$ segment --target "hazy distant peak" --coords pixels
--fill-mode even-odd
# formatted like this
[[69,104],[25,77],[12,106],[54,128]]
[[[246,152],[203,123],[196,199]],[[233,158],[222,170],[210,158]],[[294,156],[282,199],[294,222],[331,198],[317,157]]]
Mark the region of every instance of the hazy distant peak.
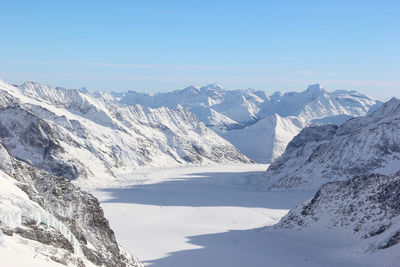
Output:
[[219,92],[224,91],[224,88],[220,85],[216,83],[211,83],[213,84],[209,84],[200,88],[201,91],[210,91]]
[[395,98],[397,97],[392,97],[392,98],[382,106],[386,107],[384,106],[389,107],[393,107],[398,108],[400,105],[400,99]]
[[200,90],[200,88],[195,86],[189,86],[182,90],[184,92],[189,92],[195,94],[197,94]]
[[309,85],[306,91],[309,92],[323,92],[325,91],[320,84],[316,83],[316,84]]
[[277,91],[271,95],[270,98],[271,100],[275,100],[280,98],[282,95],[283,94],[279,91]]
[[393,98],[386,102],[377,110],[372,114],[370,115],[373,117],[385,118],[394,116],[400,114],[400,100],[394,97]]

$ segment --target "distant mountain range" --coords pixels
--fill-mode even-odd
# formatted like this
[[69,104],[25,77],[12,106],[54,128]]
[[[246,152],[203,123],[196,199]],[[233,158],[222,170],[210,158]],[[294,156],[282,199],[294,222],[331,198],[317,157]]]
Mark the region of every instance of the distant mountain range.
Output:
[[136,166],[168,166],[172,165],[233,162],[250,162],[249,158],[256,162],[262,163],[273,162],[285,151],[287,145],[303,128],[314,125],[339,124],[352,117],[366,115],[377,109],[383,103],[353,91],[342,91],[327,92],[317,84],[300,93],[276,93],[268,97],[263,91],[247,90],[225,90],[221,86],[214,84],[199,88],[191,86],[185,89],[166,93],[149,94],[133,92],[109,94],[84,90],[57,88],[30,82],[17,86],[0,81],[0,125],[2,142],[15,157],[59,176],[69,178],[94,177],[98,180],[106,180],[130,169]]
[[132,92],[111,94],[53,87],[30,82],[17,86],[0,81],[0,245],[15,251],[22,251],[31,257],[78,266],[143,266],[138,260],[120,248],[97,200],[91,195],[80,190],[69,179],[81,185],[107,185],[133,169],[141,166],[166,167],[186,164],[251,163],[251,159],[257,162],[272,162],[262,178],[264,189],[285,191],[302,190],[318,191],[314,198],[293,209],[273,229],[279,231],[305,231],[316,236],[327,231],[351,233],[356,249],[350,253],[385,251],[397,249],[400,238],[400,100],[394,98],[384,104],[354,91],[341,91],[327,92],[318,85],[312,85],[304,92],[267,95],[263,91],[245,90],[226,90],[215,84],[204,87],[192,87],[167,93],[147,94]]
[[265,189],[289,191],[298,190],[318,190],[312,199],[293,209],[273,228],[278,231],[284,231],[293,236],[298,231],[307,235],[308,239],[332,247],[332,255],[339,255],[343,261],[349,260],[356,255],[360,258],[367,254],[375,261],[371,266],[381,266],[384,260],[386,266],[397,266],[400,238],[400,100],[393,98],[371,114],[351,119],[340,126],[328,125],[305,128],[290,142],[282,156],[269,166],[265,174]]
[[299,93],[293,92],[282,94],[278,92],[268,96],[264,92],[250,89],[244,90],[226,90],[216,84],[212,84],[202,87],[191,86],[185,89],[164,93],[149,94],[130,91],[126,93],[112,93],[116,102],[129,105],[137,104],[148,107],[157,108],[164,106],[171,108],[181,106],[190,110],[207,126],[234,145],[249,158],[259,163],[270,163],[281,155],[290,141],[302,128],[312,125],[317,125],[330,123],[341,124],[351,117],[364,115],[378,108],[383,103],[356,92],[340,90],[332,92],[327,92],[318,84],[309,86],[307,90]]
[[239,152],[235,147],[208,128],[194,115],[188,110],[181,107],[174,109],[164,107],[155,109],[136,105],[132,106],[121,105],[99,93],[90,94],[83,90],[73,90],[48,86],[30,82],[17,86],[0,81],[0,245],[13,253],[17,252],[22,262],[25,256],[28,262],[35,258],[40,262],[50,262],[76,266],[125,266],[136,267],[143,266],[137,259],[120,248],[97,199],[75,186],[70,180],[86,186],[106,185],[116,179],[120,179],[121,174],[141,166],[151,166],[164,167],[188,164],[225,163],[250,163],[249,159]]
[[351,119],[340,126],[328,125],[305,128],[289,143],[284,154],[269,167],[266,173],[267,188],[279,190],[308,189],[315,189],[327,182],[346,180],[356,175],[364,175],[375,173],[390,175],[400,170],[400,100],[393,98],[374,112],[368,115]]
[[59,176],[72,179],[77,178],[96,178],[95,180],[111,180],[120,173],[139,166],[168,166],[187,164],[239,162],[246,163],[251,162],[232,145],[208,128],[194,115],[188,110],[181,107],[174,109],[163,107],[155,109],[136,105],[127,106],[116,103],[99,93],[89,94],[80,90],[57,88],[35,83],[25,83],[20,86],[14,86],[0,81],[0,139],[14,157]]

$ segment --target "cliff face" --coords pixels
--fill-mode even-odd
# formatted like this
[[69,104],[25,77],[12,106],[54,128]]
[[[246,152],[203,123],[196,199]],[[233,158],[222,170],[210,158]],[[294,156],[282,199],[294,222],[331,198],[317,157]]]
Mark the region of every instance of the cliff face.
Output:
[[397,266],[400,237],[400,100],[392,99],[370,115],[351,119],[340,126],[329,125],[305,128],[289,143],[284,154],[266,170],[266,186],[271,190],[316,190],[317,192],[312,199],[293,209],[274,226],[273,230],[291,237],[299,237],[307,244],[317,250],[321,244],[321,250],[334,260],[342,261],[350,264],[360,262],[364,265],[379,266]]
[[346,181],[342,181],[327,183],[320,188],[312,200],[290,211],[275,227],[275,229],[283,229],[298,230],[309,229],[309,230],[325,228],[333,230],[348,232],[360,238],[360,243],[370,251],[378,249],[385,249],[396,246],[400,243],[400,172],[390,176],[374,174],[368,175],[358,176]]
[[125,172],[139,166],[151,166],[164,167],[174,165],[212,163],[246,163],[251,162],[232,145],[208,128],[189,111],[180,107],[173,109],[163,107],[156,109],[139,106],[126,106],[109,101],[106,96],[99,94],[90,94],[76,90],[58,88],[32,83],[27,83],[19,87],[0,82],[0,135],[4,144],[10,151],[13,156],[57,176],[61,176],[69,179],[87,178],[96,183],[109,182],[121,172]]
[[[284,152],[285,148],[292,138],[300,132],[302,128],[312,125],[321,125],[331,123],[339,125],[351,117],[362,116],[371,112],[381,105],[381,102],[370,98],[355,91],[340,90],[332,92],[325,91],[319,84],[310,85],[307,90],[300,92],[290,92],[283,94],[277,92],[268,97],[264,92],[250,89],[244,90],[226,90],[218,85],[212,84],[204,87],[196,87],[192,86],[185,89],[164,93],[149,94],[130,91],[122,94],[114,94],[114,101],[120,103],[131,105],[139,104],[144,106],[156,108],[164,106],[175,108],[180,105],[194,113],[201,121],[235,146],[249,158],[259,163],[270,163],[274,161]],[[254,141],[248,142],[249,138]]]
[[80,266],[143,266],[139,261],[121,249],[117,243],[113,232],[96,198],[78,188],[67,180],[53,175],[13,158],[0,143],[0,180],[1,184],[0,201],[0,226],[3,242],[6,247],[11,247],[22,244],[39,253],[43,256],[59,263]]
[[266,187],[275,190],[310,189],[315,190],[327,182],[349,179],[356,175],[376,173],[387,174],[393,174],[400,170],[400,100],[392,99],[375,112],[369,115],[348,120],[345,124],[339,126],[329,125],[306,128],[289,143],[284,154],[269,167],[265,174]]

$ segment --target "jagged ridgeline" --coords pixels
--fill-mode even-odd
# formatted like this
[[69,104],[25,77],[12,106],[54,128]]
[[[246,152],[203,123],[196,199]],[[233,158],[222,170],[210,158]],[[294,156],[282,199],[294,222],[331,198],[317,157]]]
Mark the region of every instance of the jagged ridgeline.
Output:
[[371,253],[377,250],[389,249],[400,243],[400,171],[395,174],[390,176],[375,174],[358,176],[346,181],[331,182],[324,185],[320,188],[313,199],[290,211],[274,228],[279,229],[300,230],[305,229],[314,230],[316,234],[324,229],[336,230],[340,232],[349,232],[360,238],[360,243]]
[[216,163],[249,163],[249,159],[241,153],[232,145],[209,129],[189,111],[180,107],[176,109],[162,108],[154,109],[137,105],[133,106],[120,105],[108,100],[107,96],[98,93],[90,94],[78,90],[62,89],[34,83],[26,83],[18,87],[0,81],[0,137],[13,156],[17,158],[55,175],[71,179],[76,178],[95,178],[96,181],[109,179],[117,176],[119,172],[128,171],[137,166],[167,166],[183,164]]
[[[303,129],[289,144],[284,154],[266,170],[266,186],[271,190],[318,190],[312,199],[291,210],[273,229],[280,231],[288,231],[294,234],[294,230],[307,234],[311,238],[320,237],[319,242],[329,245],[340,241],[344,247],[342,252],[351,255],[378,255],[375,259],[387,257],[387,266],[398,266],[398,260],[393,255],[398,255],[400,239],[400,100],[393,98],[373,113],[367,116],[351,119],[340,126],[328,125]],[[327,240],[334,236],[335,241]],[[336,243],[334,250],[338,248]]]
[[254,161],[260,163],[270,163],[279,157],[284,151],[288,143],[305,127],[330,123],[340,124],[352,117],[365,115],[379,107],[381,102],[354,91],[339,90],[332,92],[325,91],[319,84],[312,85],[302,92],[289,92],[282,95],[279,91],[268,97],[265,92],[251,89],[243,90],[227,90],[216,84],[211,84],[203,87],[197,87],[191,86],[185,89],[164,93],[149,94],[130,91],[126,93],[113,94],[114,101],[130,105],[138,104],[155,108],[164,106],[175,108],[179,105],[189,109],[210,128],[237,147],[241,152]]
[[276,190],[308,189],[315,190],[324,183],[333,181],[346,180],[358,175],[377,173],[388,175],[393,174],[400,170],[400,100],[393,98],[370,115],[354,118],[339,126],[329,125],[306,128],[299,133],[288,145],[284,154],[269,167],[265,174],[266,185],[269,189]]
[[140,106],[127,106],[116,104],[100,94],[90,94],[77,90],[70,90],[31,83],[26,83],[19,87],[0,81],[0,140],[1,144],[0,175],[1,182],[0,221],[1,232],[0,245],[16,250],[24,251],[27,256],[52,260],[59,263],[80,266],[143,266],[138,261],[120,248],[96,198],[82,191],[66,179],[87,180],[89,184],[102,183],[115,177],[121,172],[140,166],[168,166],[182,164],[215,163],[246,163],[251,162],[233,146],[209,129],[189,111],[180,107],[176,109],[163,108],[153,109]]

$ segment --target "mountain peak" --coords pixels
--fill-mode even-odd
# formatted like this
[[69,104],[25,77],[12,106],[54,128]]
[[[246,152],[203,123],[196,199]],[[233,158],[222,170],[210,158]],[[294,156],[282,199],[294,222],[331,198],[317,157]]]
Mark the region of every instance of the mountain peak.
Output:
[[383,118],[395,115],[400,115],[400,99],[393,97],[388,101],[382,105],[382,106],[373,113],[370,115],[373,117],[378,117]]
[[316,84],[309,85],[307,89],[307,92],[320,92],[324,91],[324,90],[320,84],[316,83]]
[[209,84],[200,88],[201,91],[207,91],[205,90],[211,91],[215,91],[217,92],[224,91],[224,88],[220,85],[216,83],[211,83],[213,84]]
[[279,91],[277,91],[271,95],[270,98],[270,99],[274,100],[279,99],[282,95],[283,94]]
[[340,126],[327,125],[303,129],[289,144],[284,154],[267,169],[267,177],[274,177],[268,181],[270,189],[315,189],[325,182],[347,179],[353,175],[373,173],[391,174],[399,169],[393,166],[398,166],[398,154],[399,140],[397,135],[399,131],[398,120],[400,116],[400,100],[393,98],[373,113],[365,116],[353,118]]
[[392,107],[396,107],[396,109],[399,105],[400,107],[400,99],[395,98],[397,97],[392,97],[389,101],[384,104],[384,106]]
[[196,94],[201,90],[197,87],[195,86],[189,86],[184,89],[183,90],[184,92],[188,92]]

